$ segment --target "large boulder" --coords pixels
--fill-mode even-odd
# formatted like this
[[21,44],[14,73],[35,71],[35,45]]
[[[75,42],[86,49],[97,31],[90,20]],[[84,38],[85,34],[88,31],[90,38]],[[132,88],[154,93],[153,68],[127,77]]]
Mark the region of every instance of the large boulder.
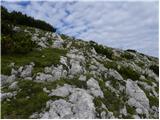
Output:
[[134,106],[135,107],[140,111],[140,108],[142,112],[140,113],[145,114],[147,115],[145,116],[148,116],[148,112],[150,107],[149,105],[149,101],[146,95],[142,89],[137,85],[137,83],[129,79],[128,79],[126,83],[126,92],[128,96],[129,94],[130,99],[129,97],[128,103],[130,106]]
[[[95,108],[93,102],[93,97],[84,90],[79,88],[71,88],[70,94],[67,93],[64,95],[64,93],[59,93],[63,96],[70,95],[69,96],[68,99],[68,101],[61,99],[54,101],[51,100],[46,103],[46,109],[47,107],[48,111],[43,111],[43,112],[39,114],[35,113],[31,116],[29,117],[31,118],[35,118],[52,119],[83,119],[91,119],[95,118]],[[64,86],[60,88],[57,88],[55,93],[55,95],[59,94],[56,92],[63,92],[67,89],[71,87],[72,86],[67,85]],[[68,88],[66,87],[68,86]]]
[[103,92],[102,92],[100,87],[97,81],[98,80],[93,79],[95,78],[91,78],[87,81],[87,85],[91,94],[92,94],[96,97],[101,96],[99,97],[104,97],[103,94]]
[[29,64],[31,65],[26,65],[23,69],[20,75],[21,77],[25,78],[26,77],[30,77],[32,75],[32,71],[33,69],[34,63]]
[[112,77],[117,80],[123,80],[123,78],[117,71],[113,69],[109,69],[105,74],[105,78],[111,78]]
[[48,74],[41,73],[37,73],[37,75],[35,79],[36,82],[42,82],[49,81],[53,81],[54,79],[52,75]]

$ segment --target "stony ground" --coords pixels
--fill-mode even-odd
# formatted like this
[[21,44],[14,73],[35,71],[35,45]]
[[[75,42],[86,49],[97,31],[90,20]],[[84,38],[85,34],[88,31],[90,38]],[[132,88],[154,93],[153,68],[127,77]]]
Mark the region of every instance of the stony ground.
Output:
[[104,46],[105,54],[94,47],[95,43],[82,41],[83,40],[75,40],[74,38],[49,32],[27,27],[15,27],[14,31],[22,31],[31,35],[32,35],[32,40],[36,42],[39,47],[27,55],[5,55],[1,56],[2,60],[1,69],[1,91],[2,113],[2,118],[69,118],[81,118],[85,119],[100,118],[145,118],[158,118],[159,114],[159,70],[158,59],[156,58],[139,53],[133,50],[129,50],[125,51]]

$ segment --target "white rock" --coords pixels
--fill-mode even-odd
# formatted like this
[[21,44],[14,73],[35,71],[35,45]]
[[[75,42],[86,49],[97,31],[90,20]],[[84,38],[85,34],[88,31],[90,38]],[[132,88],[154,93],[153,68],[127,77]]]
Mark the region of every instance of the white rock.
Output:
[[86,76],[82,75],[80,75],[79,80],[82,81],[86,81]]
[[109,69],[107,73],[105,75],[106,79],[107,78],[113,77],[118,80],[123,80],[122,76],[115,70],[111,69]]
[[12,75],[8,77],[6,81],[6,83],[10,83],[9,84],[15,81],[16,78],[15,75]]
[[59,40],[55,40],[57,41],[54,41],[54,43],[52,47],[58,48],[63,47],[63,43],[65,42]]
[[101,96],[99,97],[104,97],[103,94],[103,92],[102,92],[100,87],[97,81],[98,80],[93,79],[95,78],[91,78],[87,81],[87,85],[91,93],[92,94],[96,97]]
[[9,87],[9,89],[13,89],[13,90],[17,88],[19,86],[17,84],[19,83],[16,81],[12,83]]
[[134,106],[134,107],[142,109],[144,114],[148,115],[149,105],[149,101],[144,92],[142,92],[144,91],[140,89],[136,82],[132,81],[133,80],[128,79],[126,83],[126,92],[130,97],[128,101],[128,103],[130,106]]
[[[51,119],[59,118],[68,119],[86,119],[91,119],[95,118],[95,108],[93,102],[93,97],[87,93],[88,92],[82,89],[77,88],[73,88],[70,94],[68,102],[66,100],[60,99],[55,101],[51,101],[51,100],[46,103],[46,107],[50,110],[46,111],[45,111],[39,114],[40,118]],[[35,115],[35,114],[36,113],[32,114]]]
[[51,93],[49,92],[51,91],[47,90],[46,86],[44,89],[43,87],[43,91],[47,93]]
[[138,114],[142,114],[144,112],[139,108],[137,108],[136,111]]
[[63,85],[65,86],[61,87],[56,88],[58,89],[52,90],[51,94],[48,95],[50,96],[58,96],[65,97],[69,95],[72,90],[72,87],[69,85],[65,84]]
[[44,72],[48,74],[52,72],[52,68],[50,67],[45,67],[44,70]]
[[17,92],[15,90],[14,92],[2,93],[1,94],[1,99],[3,102],[4,99],[11,98],[17,95]]
[[11,74],[13,75],[17,75],[18,74],[18,70],[17,72],[13,67],[11,70]]
[[26,65],[22,71],[20,76],[24,78],[26,77],[30,77],[32,74],[33,66],[31,65]]
[[6,84],[7,82],[8,76],[4,75],[1,75],[1,82],[2,86]]
[[53,81],[54,79],[52,75],[48,74],[41,73],[37,73],[37,75],[35,79],[37,82],[42,82],[49,81]]
[[66,66],[68,66],[67,63],[67,58],[62,56],[60,58],[60,63]]
[[69,71],[71,72],[69,73],[73,75],[83,73],[83,69],[79,62],[77,61],[72,60],[71,62],[70,60],[71,68]]

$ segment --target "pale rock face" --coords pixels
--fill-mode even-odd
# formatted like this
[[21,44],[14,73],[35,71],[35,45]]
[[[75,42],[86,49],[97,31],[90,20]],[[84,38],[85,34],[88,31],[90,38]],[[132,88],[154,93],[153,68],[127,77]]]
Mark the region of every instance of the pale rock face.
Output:
[[93,71],[93,70],[97,70],[98,69],[95,65],[91,65],[90,64],[89,69]]
[[61,78],[61,77],[65,77],[67,75],[67,71],[65,70],[63,70],[63,66],[61,65],[57,66],[59,67],[53,67],[52,72],[52,74],[55,80],[57,80]]
[[92,55],[93,54],[96,55],[97,53],[93,47],[91,50]]
[[9,76],[6,80],[6,83],[10,83],[9,84],[15,81],[16,77],[15,75],[13,75]]
[[26,65],[22,71],[20,76],[24,78],[26,77],[30,77],[32,75],[33,65]]
[[136,82],[132,81],[133,80],[128,79],[126,83],[126,92],[130,97],[128,101],[128,104],[131,106],[133,106],[142,110],[144,114],[148,115],[146,114],[148,114],[149,106],[149,101],[145,94],[143,90],[140,89]]
[[158,82],[159,82],[159,78],[158,77],[152,70],[146,69],[143,71],[143,73],[148,75],[149,77],[153,78]]
[[105,78],[108,78],[113,77],[118,80],[123,80],[122,76],[115,70],[113,69],[109,69],[107,73],[105,74]]
[[12,89],[13,90],[17,88],[19,86],[17,84],[19,83],[16,81],[12,83],[9,87],[9,89]]
[[11,74],[13,75],[17,75],[18,74],[18,70],[17,72],[13,67],[11,70]]
[[60,63],[66,66],[68,66],[67,63],[67,58],[62,56],[61,55],[60,62]]
[[44,72],[48,74],[52,72],[52,68],[50,67],[45,67],[44,70]]
[[127,110],[125,105],[124,108],[119,111],[124,115],[127,116]]
[[64,97],[68,96],[71,92],[72,90],[72,86],[67,84],[63,84],[65,85],[61,87],[59,87],[55,90],[51,90],[53,91],[48,95],[51,96],[59,96]]
[[[95,108],[93,102],[93,97],[87,93],[88,92],[82,89],[77,88],[73,88],[70,94],[72,94],[69,97],[69,101],[67,102],[66,100],[60,99],[55,101],[51,101],[51,100],[47,102],[46,107],[49,108],[49,111],[45,112],[45,111],[39,114],[39,116],[40,118],[49,119],[61,118],[66,119],[66,118],[71,119],[71,118],[74,119],[91,119],[95,118]],[[63,89],[65,88],[61,87],[61,90],[58,88],[57,91],[61,91]],[[34,114],[31,116],[35,116],[35,114]],[[67,87],[70,88],[70,86]],[[66,84],[65,87],[66,89]],[[37,115],[36,116],[37,118]]]
[[50,81],[54,80],[53,76],[49,74],[39,73],[37,73],[36,79],[35,77],[36,82],[41,82]]
[[96,97],[101,96],[99,97],[103,97],[103,92],[102,92],[100,87],[98,83],[94,78],[90,78],[87,82],[87,85],[91,93],[92,94]]
[[5,75],[1,75],[1,84],[2,86],[6,84],[7,82],[8,76]]
[[67,55],[67,57],[75,60],[76,61],[84,62],[85,61],[85,57],[82,55],[78,55],[71,53],[67,53],[66,57]]
[[79,74],[83,72],[83,68],[82,67],[78,61],[71,60],[70,63],[71,65],[70,74],[75,75],[75,74]]
[[55,40],[57,41],[54,41],[53,47],[56,48],[58,48],[63,47],[63,43],[65,42],[59,40]]
[[2,93],[1,94],[1,99],[3,102],[4,99],[11,98],[17,95],[17,91],[13,91],[15,92]]
[[49,92],[51,91],[47,90],[46,86],[44,89],[43,87],[43,91],[47,93],[51,93]]
[[72,104],[73,102],[73,113],[74,113],[76,114],[72,117],[75,119],[79,119],[77,118],[82,119],[82,118],[85,119],[91,119],[95,118],[95,108],[93,102],[93,97],[86,92],[85,90],[77,88],[76,90],[75,88],[75,92],[74,90],[69,98],[69,100]]
[[86,81],[86,76],[82,75],[80,75],[79,80],[82,81]]

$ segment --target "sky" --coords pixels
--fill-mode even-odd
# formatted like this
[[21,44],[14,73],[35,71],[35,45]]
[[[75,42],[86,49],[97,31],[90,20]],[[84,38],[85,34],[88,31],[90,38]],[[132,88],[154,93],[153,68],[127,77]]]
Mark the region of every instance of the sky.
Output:
[[149,55],[158,57],[158,51],[159,43],[158,35],[159,31],[158,25],[159,27],[158,16],[158,0],[90,0],[85,0],[79,1],[73,0],[51,1],[44,0],[38,1],[15,1],[7,0],[9,1],[2,0],[1,4],[7,8],[10,11],[16,10],[38,19],[44,20],[45,21],[56,27],[58,32],[79,38],[87,41],[91,40],[95,41],[100,44],[101,44],[115,48],[126,49],[134,49],[142,53]]

